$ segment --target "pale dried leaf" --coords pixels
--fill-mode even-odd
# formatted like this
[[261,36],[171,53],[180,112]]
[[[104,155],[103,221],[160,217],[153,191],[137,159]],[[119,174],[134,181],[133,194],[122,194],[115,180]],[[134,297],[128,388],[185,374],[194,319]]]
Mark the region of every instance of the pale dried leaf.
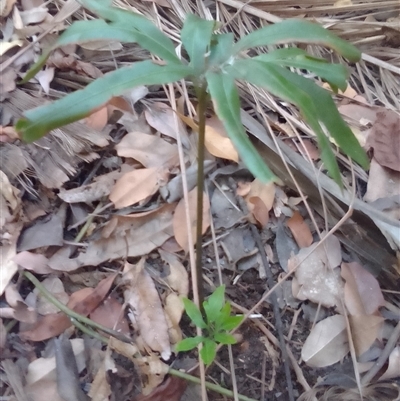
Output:
[[[53,276],[54,277],[48,277],[40,283],[59,301],[63,304],[67,304],[69,300],[69,295],[65,292],[64,285],[61,279]],[[39,290],[35,289],[34,292],[37,297],[36,309],[40,315],[45,315],[59,312],[59,309],[42,294]]]
[[180,135],[183,144],[186,148],[190,148],[190,143],[187,132],[181,120],[172,109],[172,108],[162,103],[156,102],[151,105],[151,108],[146,110],[145,113],[146,119],[149,125],[151,126],[162,134],[176,139],[178,134]]
[[37,24],[43,22],[49,14],[48,15],[48,10],[47,8],[42,6],[43,7],[36,7],[29,10],[24,11],[20,11],[20,16],[24,25],[24,26],[32,24]]
[[147,395],[160,384],[163,382],[165,376],[168,372],[169,368],[167,364],[163,363],[157,355],[153,354],[144,357],[137,354],[134,360],[135,365],[136,365],[141,373],[142,377],[145,377],[145,380],[142,379],[142,394]]
[[52,272],[52,270],[47,264],[48,260],[45,256],[41,254],[36,254],[28,251],[24,251],[18,253],[12,260],[19,266],[24,269],[32,271],[39,274],[48,274]]
[[[295,277],[300,287],[298,292],[292,294],[299,299],[308,299],[316,304],[320,303],[324,306],[331,307],[341,304],[339,300],[343,293],[343,283],[340,276],[340,270],[335,267],[341,263],[341,250],[339,241],[336,237],[331,236],[322,244],[314,244],[310,247],[306,248],[302,248],[296,256],[289,259],[290,266],[294,266],[301,262],[295,273]],[[311,250],[314,250],[308,257],[304,258]]]
[[112,392],[107,376],[105,363],[103,363],[100,368],[97,372],[95,376],[91,385],[90,390],[88,394],[92,401],[108,401],[110,396]]
[[171,167],[177,164],[178,160],[178,150],[176,145],[169,143],[163,139],[155,135],[151,135],[139,132],[131,132],[124,136],[120,143],[115,147],[119,156],[132,158],[140,162],[145,168],[160,167]]
[[356,261],[351,263],[342,263],[341,274],[346,283],[344,287],[344,298],[346,307],[350,314],[351,315],[371,315],[376,313],[380,307],[384,305],[385,302],[379,283],[376,278],[358,263]]
[[381,316],[367,315],[349,315],[349,320],[351,328],[351,333],[353,340],[356,353],[357,357],[361,355],[369,349],[377,338],[381,330],[384,320]]
[[84,119],[85,124],[89,127],[100,131],[103,130],[106,125],[108,121],[108,110],[107,106],[103,106],[93,112],[88,116]]
[[334,315],[323,320],[317,323],[311,331],[304,344],[302,350],[302,358],[307,365],[313,367],[324,367],[329,366],[343,359],[349,351],[348,341],[346,327],[346,321],[344,317],[340,315]]
[[394,348],[389,357],[389,364],[385,373],[379,378],[380,382],[382,380],[389,380],[400,376],[400,346],[398,346]]
[[132,309],[142,337],[148,346],[153,350],[160,353],[164,360],[168,360],[171,354],[171,349],[168,334],[168,328],[160,298],[153,281],[144,266],[146,261],[143,259],[135,266],[128,263],[125,264],[123,279],[126,287],[124,294],[125,301]]
[[[173,221],[174,236],[179,245],[187,252],[189,250],[188,229],[188,225],[186,219],[185,200],[181,199],[176,208]],[[190,221],[190,225],[192,233],[192,238],[195,239],[197,220],[197,187],[196,187],[188,193],[188,201]],[[209,206],[209,200],[206,192],[203,195],[203,216],[202,233],[204,234],[207,230],[210,224]]]
[[171,344],[175,344],[179,342],[182,338],[182,334],[179,323],[181,319],[184,309],[182,298],[172,291],[170,294],[168,294],[164,302],[165,305],[164,308],[168,326],[169,336]]
[[172,376],[168,376],[168,378],[161,384],[157,387],[150,393],[146,395],[140,395],[136,397],[136,401],[162,401],[166,400],[171,401],[180,401],[182,396],[186,389],[187,383],[184,379]]
[[156,193],[159,187],[167,178],[167,174],[165,171],[155,168],[151,168],[147,169],[141,169],[126,173],[118,179],[110,193],[109,198],[114,204],[117,209],[129,206],[139,202]]
[[294,211],[293,216],[287,220],[286,224],[290,229],[295,240],[300,248],[308,247],[312,244],[313,240],[312,234],[309,227],[302,217],[298,211]]
[[39,81],[39,82],[41,86],[46,94],[49,94],[50,88],[50,84],[52,81],[54,77],[54,68],[50,67],[40,71],[36,74],[35,78]]
[[5,297],[8,304],[13,309],[14,313],[13,314],[13,318],[21,322],[32,324],[36,322],[37,318],[37,314],[35,309],[27,305],[21,296],[15,284],[9,283],[5,291]]

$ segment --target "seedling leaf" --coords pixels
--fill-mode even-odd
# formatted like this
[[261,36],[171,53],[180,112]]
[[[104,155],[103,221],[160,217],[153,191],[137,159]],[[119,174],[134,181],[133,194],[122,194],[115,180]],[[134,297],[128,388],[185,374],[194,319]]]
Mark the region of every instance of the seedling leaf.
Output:
[[234,316],[230,316],[223,321],[220,325],[220,330],[227,330],[227,331],[231,330],[235,328],[243,321],[244,317],[243,315],[238,315]]
[[218,343],[226,345],[231,344],[236,344],[237,342],[236,338],[232,335],[227,333],[216,333],[214,336],[215,341]]
[[213,292],[203,304],[207,319],[208,325],[212,322],[216,322],[219,318],[221,309],[224,305],[225,299],[224,292],[225,294],[225,285],[221,285]]
[[84,117],[97,108],[103,105],[114,96],[120,95],[128,89],[141,85],[163,84],[175,81],[183,78],[188,75],[191,71],[189,67],[175,64],[163,65],[158,65],[147,59],[147,61],[138,62],[131,65],[109,73],[102,77],[97,79],[86,87],[52,103],[27,111],[22,119],[17,122],[16,127],[17,131],[22,134],[22,139],[29,142],[39,139],[51,130],[78,120]]
[[187,298],[182,298],[186,313],[196,326],[202,328],[202,329],[207,328],[207,326],[203,319],[202,315],[200,311],[196,305],[190,300]]
[[209,91],[213,100],[215,109],[217,115],[223,123],[228,134],[238,151],[243,161],[255,177],[264,182],[274,181],[275,177],[268,167],[247,136],[240,119],[240,101],[238,92],[233,77],[225,73],[209,72],[206,75]]
[[349,60],[355,62],[359,60],[361,56],[361,52],[356,47],[327,30],[321,26],[304,20],[296,19],[288,19],[283,21],[252,32],[244,37],[235,45],[234,49],[235,53],[245,50],[252,47],[292,43],[298,43],[315,44],[330,48],[334,50]]
[[213,361],[215,358],[216,354],[216,350],[217,344],[213,340],[206,338],[203,343],[203,346],[200,352],[200,355],[203,361],[206,365],[210,365]]
[[184,351],[188,351],[193,349],[199,345],[204,339],[204,337],[200,336],[195,336],[197,337],[192,337],[181,340],[176,346],[176,351],[180,352]]

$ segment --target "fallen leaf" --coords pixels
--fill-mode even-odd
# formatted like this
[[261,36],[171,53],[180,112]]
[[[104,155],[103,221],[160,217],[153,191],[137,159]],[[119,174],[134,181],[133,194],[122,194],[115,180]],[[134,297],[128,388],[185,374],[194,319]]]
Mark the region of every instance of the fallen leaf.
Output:
[[50,88],[50,84],[52,81],[54,77],[54,68],[49,67],[44,70],[39,71],[35,76],[41,86],[46,94],[49,94]]
[[180,401],[181,398],[186,389],[187,385],[186,380],[176,377],[172,376],[168,376],[165,381],[153,390],[150,394],[146,395],[140,395],[136,397],[135,401],[166,401],[164,400],[173,401]]
[[154,351],[159,352],[164,360],[168,360],[171,354],[171,349],[169,340],[167,324],[159,295],[156,289],[153,281],[145,268],[145,259],[142,258],[136,266],[126,263],[125,266],[122,280],[125,285],[124,296],[125,302],[131,307],[142,338],[149,347]]
[[[188,229],[188,225],[186,219],[185,200],[181,199],[176,208],[173,220],[173,227],[175,239],[185,252],[189,251]],[[191,228],[193,241],[195,241],[196,228],[197,222],[197,187],[196,187],[188,193],[189,215],[190,220],[189,224]],[[209,205],[209,200],[207,194],[204,192],[203,197],[202,235],[206,232],[210,224]]]
[[139,132],[130,132],[124,136],[119,144],[115,147],[119,156],[132,158],[138,161],[146,168],[161,167],[171,167],[177,164],[178,160],[178,150],[176,144],[171,144],[156,135],[151,135]]
[[0,317],[0,350],[4,349],[7,341],[7,331],[3,323],[3,321]]
[[374,276],[370,273],[357,262],[353,262],[351,263],[342,263],[341,270],[341,275],[346,282],[344,288],[344,299],[346,307],[350,314],[351,315],[372,315],[377,313],[379,308],[385,304],[385,302],[379,283]]
[[[111,386],[108,379],[107,374],[107,370],[111,370],[115,369],[115,366],[109,355],[109,352],[106,352],[105,358],[103,362],[97,372],[90,387],[89,396],[92,401],[108,401],[112,393]],[[110,367],[112,369],[107,369]]]
[[0,12],[0,16],[3,18],[8,16],[17,0],[3,0],[1,3]]
[[24,251],[18,253],[12,260],[19,266],[24,269],[32,271],[39,274],[48,274],[52,272],[52,269],[47,266],[48,259],[44,255],[40,254],[36,254],[28,251]]
[[286,224],[289,228],[291,230],[292,234],[298,245],[301,248],[309,247],[312,244],[313,240],[312,234],[309,227],[305,222],[303,218],[298,211],[294,211],[293,216],[287,220]]
[[400,170],[400,155],[398,151],[400,148],[400,116],[394,111],[390,110],[386,110],[377,113],[377,119],[373,126],[367,141],[367,147],[373,150],[374,157],[380,165],[399,172]]
[[226,133],[223,125],[217,117],[212,117],[207,119],[206,123],[205,132],[205,146],[208,151],[214,156],[225,159],[234,161],[238,164],[239,158],[238,153],[231,140]]
[[189,280],[188,273],[186,269],[182,264],[177,256],[160,249],[158,251],[161,257],[169,266],[169,274],[165,278],[165,280],[172,289],[182,296],[187,297],[189,292]]
[[85,124],[89,127],[100,131],[105,127],[108,121],[108,110],[107,105],[97,109],[84,119]]
[[389,380],[400,376],[400,346],[398,346],[394,348],[389,357],[389,363],[387,369],[383,375],[379,378],[379,381],[385,380]]
[[130,206],[143,200],[156,193],[160,185],[166,180],[167,176],[166,172],[156,168],[151,168],[147,169],[141,169],[126,173],[117,180],[109,196],[109,198],[114,204],[117,209]]
[[[46,289],[60,302],[65,305],[69,302],[69,295],[65,292],[64,285],[60,278],[53,276],[51,276],[44,279],[41,283],[45,289]],[[44,315],[54,313],[58,313],[59,309],[51,302],[37,289],[33,291],[36,296],[36,309],[39,314]]]
[[27,305],[21,296],[15,284],[9,283],[5,291],[5,297],[8,304],[14,311],[13,318],[21,322],[33,324],[37,321],[37,314],[35,309]]
[[381,316],[367,315],[350,315],[349,320],[351,329],[351,333],[353,340],[356,353],[357,357],[361,355],[369,349],[377,338],[381,330],[384,320]]
[[346,321],[343,315],[334,315],[323,320],[317,323],[311,331],[303,346],[301,354],[303,361],[309,366],[319,368],[329,366],[340,361],[349,352],[349,348],[346,327]]
[[[296,297],[303,300],[308,299],[313,302],[328,307],[341,306],[340,298],[343,294],[343,283],[340,274],[340,269],[336,268],[340,263],[342,258],[340,244],[339,240],[334,236],[330,236],[327,240],[320,244],[314,244],[307,248],[302,248],[297,255],[289,259],[288,264],[291,268],[301,262],[295,272],[295,276],[292,282],[295,290],[292,294]],[[305,257],[312,249],[313,251],[306,259]]]
[[151,108],[146,109],[145,114],[146,119],[149,125],[158,131],[162,134],[176,139],[178,134],[181,136],[182,143],[186,148],[190,148],[190,143],[187,132],[181,120],[175,112],[169,106],[158,102],[156,102],[151,105]]
[[168,365],[161,361],[159,357],[155,353],[148,356],[141,356],[137,354],[136,355],[133,361],[138,370],[140,371],[142,380],[142,394],[147,395],[151,393],[154,389],[164,381],[164,378],[168,373],[169,368]]

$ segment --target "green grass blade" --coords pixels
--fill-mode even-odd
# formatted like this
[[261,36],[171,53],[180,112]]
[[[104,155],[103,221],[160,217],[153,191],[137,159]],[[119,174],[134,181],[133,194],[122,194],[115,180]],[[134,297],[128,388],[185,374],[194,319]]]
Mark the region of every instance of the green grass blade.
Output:
[[340,173],[335,156],[331,148],[330,142],[324,133],[317,117],[318,113],[317,108],[311,97],[301,86],[295,85],[284,76],[282,75],[282,71],[294,75],[284,68],[274,65],[250,59],[239,60],[232,66],[228,69],[237,79],[241,79],[266,89],[274,95],[296,105],[300,110],[304,118],[310,125],[316,134],[320,147],[321,157],[332,177],[339,185],[342,185]]
[[264,62],[268,62],[287,67],[292,67],[307,70],[314,73],[335,88],[340,88],[343,92],[347,86],[347,81],[349,74],[347,67],[342,64],[332,64],[323,59],[311,57],[305,51],[304,54],[288,55],[286,50],[293,50],[291,49],[279,49],[267,54],[263,54],[255,57],[252,59]]
[[222,122],[227,132],[243,161],[254,176],[265,182],[273,181],[275,177],[266,164],[249,139],[244,129],[240,119],[240,101],[238,91],[233,78],[229,74],[213,72],[208,72],[206,75],[209,91],[213,101],[216,114]]
[[195,71],[196,75],[203,72],[205,67],[205,63],[207,58],[206,54],[208,53],[211,39],[214,29],[215,21],[205,20],[198,17],[192,14],[188,14],[185,19],[183,27],[181,31],[181,40],[190,58],[190,64]]
[[147,61],[138,62],[131,65],[109,73],[97,79],[83,89],[72,93],[57,101],[28,111],[24,113],[24,117],[17,122],[16,127],[17,131],[21,133],[22,139],[28,142],[36,140],[43,136],[51,130],[72,122],[76,121],[84,117],[97,108],[103,105],[111,98],[122,94],[127,90],[139,85],[144,85],[163,84],[176,81],[185,77],[190,74],[191,70],[189,67],[175,64],[163,65],[156,64],[149,60]]
[[173,63],[181,63],[175,52],[175,48],[173,42],[154,24],[149,20],[143,16],[133,12],[116,7],[112,7],[110,1],[106,0],[78,0],[82,5],[102,18],[113,23],[118,27],[134,34],[137,42],[139,45],[164,60]]
[[234,49],[235,53],[254,47],[261,46],[273,45],[291,43],[303,43],[320,45],[334,50],[349,60],[355,62],[359,60],[361,56],[361,52],[356,47],[327,30],[321,26],[304,20],[296,19],[289,19],[252,32],[237,42]]

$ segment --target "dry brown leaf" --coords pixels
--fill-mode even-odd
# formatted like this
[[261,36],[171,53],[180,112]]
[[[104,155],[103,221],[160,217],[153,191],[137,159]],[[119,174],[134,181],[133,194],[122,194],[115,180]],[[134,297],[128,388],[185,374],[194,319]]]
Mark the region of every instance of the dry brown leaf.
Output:
[[[307,248],[302,248],[296,256],[289,259],[288,266],[295,266],[302,261],[296,270],[293,282],[293,295],[298,298],[303,300],[308,299],[316,304],[321,303],[323,306],[330,307],[341,305],[339,300],[343,293],[343,284],[340,275],[340,270],[336,268],[340,264],[342,256],[339,239],[331,235],[323,244],[314,244]],[[307,258],[306,255],[313,249],[313,251]]]
[[148,169],[141,169],[126,173],[118,179],[110,193],[109,198],[114,204],[117,209],[130,206],[143,200],[157,192],[160,185],[164,183],[167,178],[167,172],[156,168],[150,168]]
[[298,245],[301,248],[309,247],[312,244],[313,240],[312,234],[309,227],[306,223],[303,218],[298,211],[294,211],[293,216],[287,220],[286,224],[289,228],[291,230],[292,234]]
[[378,282],[375,277],[364,268],[358,262],[353,262],[351,263],[342,263],[341,270],[341,275],[346,282],[344,288],[344,298],[346,307],[350,314],[351,315],[371,315],[377,313],[379,308],[384,305],[385,301]]
[[54,68],[50,67],[49,67],[44,70],[39,71],[35,76],[41,86],[46,94],[49,94],[50,88],[50,84],[52,81],[54,77]]
[[205,146],[208,151],[214,156],[229,160],[235,161],[236,163],[239,161],[239,157],[238,153],[231,140],[227,135],[222,123],[216,116],[208,118],[206,122],[205,133]]
[[65,314],[61,313],[57,313],[55,314],[49,314],[39,318],[37,322],[31,329],[20,332],[19,335],[23,340],[28,341],[35,341],[33,342],[42,341],[57,336],[64,332],[67,328],[71,326],[71,321]]
[[182,296],[187,297],[189,292],[189,279],[187,271],[180,261],[178,257],[173,254],[160,249],[158,251],[161,257],[169,266],[169,274],[165,278],[165,280],[172,289]]
[[37,320],[37,314],[34,308],[27,305],[21,296],[15,284],[9,283],[5,291],[5,297],[8,304],[13,310],[13,318],[21,322],[30,324],[34,324]]
[[155,135],[151,135],[139,132],[130,132],[124,136],[120,143],[115,147],[119,156],[132,158],[140,162],[145,168],[160,167],[173,167],[178,161],[178,154],[177,145],[169,143],[163,139]]
[[176,377],[172,376],[168,376],[166,380],[152,391],[149,395],[140,395],[136,397],[135,401],[180,401],[182,396],[186,389],[187,385],[186,380]]
[[[69,302],[69,295],[65,292],[64,285],[60,278],[53,276],[51,276],[44,279],[41,283],[58,301],[65,305]],[[52,313],[58,313],[59,309],[44,296],[42,294],[37,288],[33,291],[36,296],[36,308],[37,312],[41,315],[46,315]]]
[[377,118],[368,137],[367,143],[367,147],[373,150],[374,159],[382,166],[389,168],[398,172],[400,171],[400,118],[399,114],[391,110],[386,110],[377,113]]
[[142,394],[147,395],[151,393],[155,388],[163,382],[164,378],[168,373],[169,368],[167,364],[163,363],[160,359],[156,354],[152,354],[144,357],[136,354],[134,360],[135,365],[141,373],[142,381]]
[[317,323],[311,331],[303,346],[301,354],[302,358],[307,365],[313,367],[324,367],[329,366],[339,361],[346,356],[349,351],[348,341],[346,327],[346,321],[344,317],[340,315],[334,315],[323,320]]
[[369,349],[377,338],[381,330],[384,320],[381,316],[367,315],[350,315],[349,320],[351,329],[351,333],[353,340],[356,353],[357,357],[361,355]]
[[3,18],[8,16],[11,11],[13,7],[16,2],[16,0],[2,0],[0,4],[1,4],[0,11],[0,16]]
[[106,352],[105,359],[96,374],[90,387],[89,396],[92,401],[104,401],[108,400],[112,393],[111,387],[107,375],[107,371],[116,369],[114,362],[109,355],[109,352]]
[[[189,249],[188,230],[188,226],[186,221],[185,200],[181,199],[176,208],[173,220],[173,227],[175,239],[186,253]],[[195,239],[197,220],[197,186],[193,190],[188,193],[189,214],[190,218],[190,225],[192,232],[192,238]],[[208,197],[205,192],[203,195],[203,214],[202,235],[206,232],[210,224],[210,217],[209,210],[210,206]]]
[[105,127],[108,121],[108,110],[107,105],[97,109],[84,119],[85,124],[89,127],[100,131]]
[[124,295],[125,301],[132,309],[141,336],[147,345],[154,351],[159,352],[164,360],[168,360],[171,354],[171,350],[168,333],[168,328],[166,320],[159,295],[152,279],[145,269],[145,259],[141,259],[139,263],[135,266],[128,263],[125,264],[123,277],[122,279],[125,285]]
[[112,329],[126,335],[130,335],[129,325],[125,318],[123,305],[115,298],[113,296],[109,296],[95,309],[91,312],[90,317],[92,320],[100,324],[105,327]]
[[149,253],[154,249],[160,246],[173,235],[172,222],[172,213],[175,208],[175,204],[171,204],[163,207],[149,214],[136,218],[121,216],[115,217],[112,221],[112,229],[107,231],[107,236],[90,242],[86,250],[80,253],[77,257],[71,258],[71,249],[64,247],[50,258],[48,264],[52,269],[62,271],[72,271],[84,266],[96,266],[101,263],[111,260],[145,255]]

